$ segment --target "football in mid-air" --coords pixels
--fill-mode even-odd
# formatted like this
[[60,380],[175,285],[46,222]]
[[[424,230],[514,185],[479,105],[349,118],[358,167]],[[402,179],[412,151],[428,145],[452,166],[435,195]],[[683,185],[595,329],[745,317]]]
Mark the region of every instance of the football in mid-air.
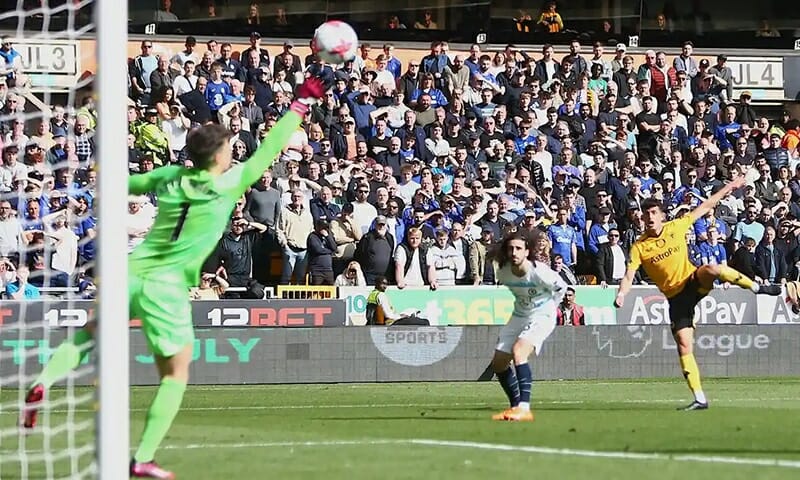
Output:
[[313,37],[311,46],[313,53],[317,55],[327,63],[334,64],[340,64],[355,58],[358,45],[358,38],[356,33],[350,25],[342,21],[332,20],[324,23],[317,28]]

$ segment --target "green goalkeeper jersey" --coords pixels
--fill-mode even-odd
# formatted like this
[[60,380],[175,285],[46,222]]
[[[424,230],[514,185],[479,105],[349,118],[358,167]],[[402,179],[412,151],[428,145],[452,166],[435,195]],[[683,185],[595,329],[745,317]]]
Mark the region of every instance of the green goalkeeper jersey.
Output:
[[208,171],[177,166],[162,167],[146,174],[129,176],[129,193],[135,195],[154,192],[158,200],[158,212],[152,228],[143,241],[129,256],[130,275],[145,277],[156,274],[162,279],[173,282],[184,282],[188,286],[198,285],[202,265],[214,249],[229,223],[231,214],[236,202],[252,184],[259,180],[265,170],[270,167],[276,157],[283,149],[300,124],[302,117],[290,110],[271,130],[259,149],[245,162],[234,166],[222,175],[212,176]]

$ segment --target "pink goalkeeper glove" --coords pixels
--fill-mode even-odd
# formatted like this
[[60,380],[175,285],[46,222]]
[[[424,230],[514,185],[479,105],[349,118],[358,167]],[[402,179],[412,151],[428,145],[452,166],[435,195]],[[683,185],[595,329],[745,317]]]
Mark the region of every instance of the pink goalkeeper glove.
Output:
[[310,77],[305,79],[304,83],[297,87],[296,94],[296,99],[289,108],[301,116],[305,116],[311,104],[324,96],[326,89],[325,84],[318,78],[314,77]]

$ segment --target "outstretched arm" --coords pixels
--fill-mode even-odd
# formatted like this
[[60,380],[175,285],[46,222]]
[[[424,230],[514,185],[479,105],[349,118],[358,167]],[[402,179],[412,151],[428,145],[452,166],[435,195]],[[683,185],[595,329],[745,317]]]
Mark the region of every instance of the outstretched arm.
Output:
[[696,208],[690,212],[691,218],[695,221],[704,216],[708,211],[713,210],[716,206],[729,192],[742,187],[745,183],[745,176],[738,176],[706,200]]

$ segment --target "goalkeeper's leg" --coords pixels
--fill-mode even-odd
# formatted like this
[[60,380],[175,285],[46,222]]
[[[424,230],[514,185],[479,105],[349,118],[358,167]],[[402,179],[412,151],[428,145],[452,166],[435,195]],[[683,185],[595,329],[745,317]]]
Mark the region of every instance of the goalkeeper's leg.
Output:
[[159,388],[147,413],[145,425],[138,449],[131,465],[131,475],[138,478],[173,478],[171,473],[160,468],[154,461],[155,453],[168,431],[179,410],[188,381],[189,371],[193,350],[193,343],[187,345],[178,353],[170,357],[155,356],[157,366],[161,380]]
[[90,322],[86,327],[76,332],[74,336],[66,340],[56,349],[40,374],[33,382],[26,396],[26,405],[23,411],[23,427],[32,429],[36,424],[39,405],[44,399],[46,392],[53,384],[67,376],[70,372],[79,366],[90,352],[94,345],[93,340],[96,323]]

